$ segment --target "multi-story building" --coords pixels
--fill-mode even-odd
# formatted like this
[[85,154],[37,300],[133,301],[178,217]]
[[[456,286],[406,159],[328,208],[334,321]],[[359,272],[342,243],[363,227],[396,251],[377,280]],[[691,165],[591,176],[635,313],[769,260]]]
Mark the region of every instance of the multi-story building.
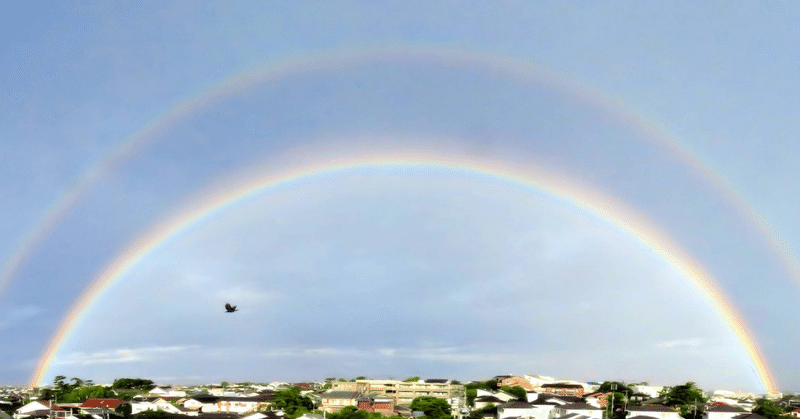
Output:
[[392,396],[396,401],[397,405],[410,405],[415,398],[423,396],[430,396],[448,400],[455,415],[466,405],[466,394],[464,385],[452,383],[448,380],[429,380],[414,382],[407,382],[396,380],[357,380],[353,382],[332,382],[332,390],[343,391],[353,391],[365,394],[378,394]]

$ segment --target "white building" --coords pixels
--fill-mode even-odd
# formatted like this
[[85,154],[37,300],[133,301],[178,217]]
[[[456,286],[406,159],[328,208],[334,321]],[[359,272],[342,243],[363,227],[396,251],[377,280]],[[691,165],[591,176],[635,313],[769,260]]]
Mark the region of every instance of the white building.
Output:
[[731,419],[736,416],[749,412],[742,408],[737,406],[723,405],[714,405],[706,408],[705,412],[703,414],[703,419]]
[[627,414],[628,418],[636,416],[646,416],[658,419],[681,419],[678,411],[669,407],[660,405],[646,405],[642,406],[627,406]]
[[590,405],[586,403],[571,403],[557,406],[551,410],[550,417],[552,419],[564,418],[568,416],[571,417],[575,415],[583,416],[594,419],[602,419],[603,415],[604,409]]
[[537,408],[529,403],[527,402],[516,401],[512,402],[504,403],[498,406],[498,419],[511,418],[509,417],[526,418],[535,418],[539,419],[537,415]]

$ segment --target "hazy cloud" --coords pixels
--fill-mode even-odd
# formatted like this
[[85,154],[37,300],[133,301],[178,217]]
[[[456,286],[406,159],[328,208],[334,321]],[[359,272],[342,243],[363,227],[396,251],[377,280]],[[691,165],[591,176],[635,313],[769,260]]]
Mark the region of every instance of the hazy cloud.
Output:
[[56,359],[53,365],[76,365],[85,366],[97,364],[120,364],[151,361],[161,357],[165,354],[179,352],[199,347],[195,345],[185,345],[183,346],[157,346],[141,348],[120,348],[89,353],[79,352],[73,352],[60,359]]

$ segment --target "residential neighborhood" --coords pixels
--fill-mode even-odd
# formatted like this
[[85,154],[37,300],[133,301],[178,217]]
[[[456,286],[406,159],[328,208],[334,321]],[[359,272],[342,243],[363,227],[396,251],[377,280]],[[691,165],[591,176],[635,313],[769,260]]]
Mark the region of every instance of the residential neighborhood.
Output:
[[[704,392],[690,382],[673,386],[651,386],[646,383],[586,382],[531,375],[499,375],[483,381],[462,382],[443,378],[422,379],[416,376],[405,380],[360,378],[351,380],[331,378],[318,382],[227,383],[187,386],[182,385],[156,384],[146,379],[120,379],[111,384],[98,384],[73,377],[71,385],[62,375],[56,378],[54,385],[37,388],[0,386],[0,419],[296,419],[377,419],[381,417],[404,419],[594,419],[781,419],[800,418],[800,395],[760,395],[719,390]],[[87,397],[77,400],[83,394],[102,394],[104,397]]]

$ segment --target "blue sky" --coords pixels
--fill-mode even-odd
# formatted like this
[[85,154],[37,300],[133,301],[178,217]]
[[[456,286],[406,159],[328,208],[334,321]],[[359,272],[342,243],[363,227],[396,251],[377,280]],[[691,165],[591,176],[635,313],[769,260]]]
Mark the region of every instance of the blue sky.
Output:
[[[216,3],[44,3],[8,6],[0,30],[0,185],[4,200],[0,215],[0,262],[7,266],[52,207],[129,138],[139,146],[105,169],[21,262],[0,296],[0,332],[13,338],[0,342],[0,378],[9,384],[28,382],[40,356],[67,311],[101,270],[133,241],[198,196],[221,190],[245,174],[287,171],[301,162],[387,150],[435,150],[439,153],[520,164],[568,174],[588,188],[632,206],[673,237],[713,274],[751,329],[781,390],[800,391],[793,320],[800,310],[800,283],[748,213],[729,197],[731,189],[780,236],[791,253],[800,249],[795,169],[800,155],[796,42],[793,4],[748,5],[719,2],[665,6],[623,3],[289,2]],[[484,378],[511,371],[599,381],[613,379],[671,384],[694,380],[704,387],[764,391],[747,356],[717,312],[675,268],[614,223],[542,189],[470,170],[397,167],[317,176],[257,194],[196,224],[147,255],[100,298],[65,342],[46,378],[61,374],[102,382],[130,374],[171,382],[301,380],[338,376]],[[197,96],[207,99],[191,112],[151,125]],[[221,307],[228,299],[242,308],[235,316],[222,315]],[[241,89],[212,94],[237,76]]]

